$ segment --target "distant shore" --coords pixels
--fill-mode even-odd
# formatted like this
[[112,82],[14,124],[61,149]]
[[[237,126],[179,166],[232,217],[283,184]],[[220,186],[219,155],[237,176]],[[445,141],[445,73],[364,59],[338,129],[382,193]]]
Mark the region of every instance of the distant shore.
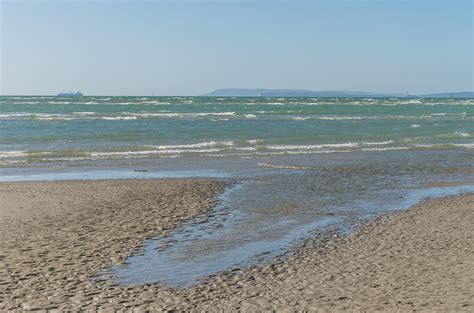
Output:
[[474,306],[474,195],[470,194],[424,201],[403,212],[383,216],[365,224],[348,237],[333,233],[321,234],[306,240],[289,258],[258,267],[243,269],[238,273],[220,273],[201,284],[183,289],[173,289],[158,285],[119,287],[104,287],[102,283],[93,280],[99,272],[112,264],[119,264],[150,236],[163,235],[184,221],[211,208],[215,202],[216,196],[223,191],[224,183],[205,179],[145,180],[0,183],[0,274],[0,310],[32,310],[37,309],[66,310],[127,309],[242,309],[316,309],[332,311],[349,310],[364,311],[407,310],[472,311]]

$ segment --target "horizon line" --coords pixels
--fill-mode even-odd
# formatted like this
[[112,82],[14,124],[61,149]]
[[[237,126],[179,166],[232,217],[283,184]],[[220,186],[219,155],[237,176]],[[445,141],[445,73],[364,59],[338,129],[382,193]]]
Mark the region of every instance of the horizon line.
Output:
[[[194,95],[141,95],[130,95],[124,94],[120,95],[100,94],[85,94],[76,97],[145,97],[220,97],[228,97],[269,98],[360,98],[369,97],[372,95],[336,96],[286,96],[282,95],[272,96],[242,96],[238,95],[232,96],[208,95],[204,94]],[[427,97],[431,95],[446,94],[469,93],[474,93],[474,90],[470,91],[457,91],[435,92],[421,94],[396,92],[366,92],[374,94],[371,96],[376,96],[380,98],[395,98],[418,97]],[[62,97],[56,94],[0,94],[0,97],[10,97],[21,96],[32,97],[36,96],[57,97]],[[338,90],[331,90],[315,91],[309,90],[287,89],[266,89],[268,90],[302,91],[319,92],[364,92],[362,91]],[[216,89],[208,93],[211,93],[217,90],[231,89],[236,90],[250,90],[265,89],[265,88],[224,88],[220,89]],[[74,96],[70,96],[70,98],[74,98]],[[67,97],[69,96],[62,96]]]

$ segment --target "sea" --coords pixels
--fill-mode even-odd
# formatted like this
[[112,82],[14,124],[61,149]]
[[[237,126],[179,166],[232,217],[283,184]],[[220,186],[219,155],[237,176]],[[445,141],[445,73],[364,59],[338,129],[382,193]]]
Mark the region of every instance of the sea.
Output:
[[228,186],[213,210],[188,222],[165,238],[154,238],[146,241],[142,251],[128,259],[125,266],[111,268],[107,275],[111,275],[117,283],[126,285],[158,282],[171,286],[187,286],[220,271],[261,264],[286,253],[291,246],[316,231],[334,227],[343,232],[352,229],[356,223],[385,213],[404,209],[426,198],[444,196],[474,191],[474,99],[388,98],[277,98],[255,97],[109,97],[1,96],[0,101],[0,181],[95,179],[207,177],[226,181]]

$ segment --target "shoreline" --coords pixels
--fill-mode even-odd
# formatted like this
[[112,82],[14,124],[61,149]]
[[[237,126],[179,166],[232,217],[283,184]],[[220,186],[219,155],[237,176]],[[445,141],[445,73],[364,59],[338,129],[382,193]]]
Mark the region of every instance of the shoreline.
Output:
[[[122,259],[138,249],[146,238],[162,234],[214,206],[217,196],[224,190],[225,182],[206,179],[161,179],[157,180],[96,180],[61,182],[32,182],[0,183],[0,230],[5,241],[1,242],[0,271],[0,310],[65,309],[210,309],[214,308],[231,309],[311,309],[315,307],[328,310],[401,310],[416,309],[465,310],[472,309],[474,292],[474,274],[470,265],[474,265],[473,230],[460,227],[474,221],[474,193],[425,200],[405,210],[386,214],[364,223],[348,236],[341,236],[335,233],[318,234],[306,239],[291,252],[287,259],[243,269],[237,273],[222,272],[204,280],[201,284],[182,289],[170,288],[157,284],[137,286],[104,288],[101,283],[92,281],[91,277],[111,264],[120,264]],[[421,277],[424,282],[406,278],[395,273],[408,270],[418,275],[426,274],[425,264],[450,283],[436,282],[436,276]],[[436,303],[428,294],[447,289],[445,297],[437,294]],[[420,230],[420,236],[432,235],[425,243],[413,235]],[[396,234],[402,234],[404,241],[397,240]],[[450,257],[460,262],[451,265]],[[407,257],[411,260],[410,266],[404,263]],[[403,252],[408,247],[413,256]],[[438,259],[434,263],[430,261],[435,255]],[[443,237],[449,237],[451,241],[443,241]],[[390,271],[382,271],[387,265]],[[366,268],[360,264],[370,264]]]

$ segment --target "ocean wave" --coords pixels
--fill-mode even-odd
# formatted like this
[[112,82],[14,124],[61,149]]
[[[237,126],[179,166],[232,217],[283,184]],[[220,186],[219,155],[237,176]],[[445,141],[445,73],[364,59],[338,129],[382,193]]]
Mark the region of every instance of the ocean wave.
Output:
[[463,132],[457,131],[453,133],[455,135],[461,137],[469,137],[472,135],[466,132]]
[[245,140],[246,143],[252,144],[256,144],[263,141],[264,140],[258,139],[252,139],[248,140]]
[[135,116],[118,116],[116,117],[100,117],[100,119],[107,120],[135,120],[138,118]]
[[73,102],[69,101],[48,101],[48,104],[70,104]]
[[0,114],[0,118],[4,119],[5,118],[18,117],[30,115],[30,113],[10,113],[6,114]]
[[359,120],[363,119],[363,117],[357,116],[320,116],[322,117],[317,117],[314,119],[321,120]]
[[383,145],[392,144],[393,142],[393,140],[387,140],[389,141],[373,142],[362,142],[363,145]]
[[393,141],[342,143],[311,145],[272,145],[267,146],[259,145],[257,140],[246,140],[253,146],[243,146],[237,145],[232,141],[213,141],[190,144],[162,145],[155,145],[125,148],[120,148],[120,151],[88,151],[84,150],[44,151],[26,151],[20,150],[0,152],[0,164],[20,162],[26,163],[37,162],[50,162],[95,160],[148,158],[161,157],[176,157],[188,155],[223,157],[233,156],[244,157],[250,157],[288,155],[303,155],[360,152],[378,152],[404,150],[445,149],[461,148],[466,149],[474,149],[474,143],[413,143],[405,145],[389,146]]
[[390,140],[389,141],[363,142],[358,142],[336,143],[323,144],[311,145],[272,145],[266,146],[267,149],[276,150],[289,150],[287,151],[296,150],[318,150],[326,148],[353,148],[369,146],[373,146],[388,145],[394,142]]
[[282,169],[301,170],[310,170],[319,169],[316,167],[304,166],[300,166],[282,165],[276,165],[268,163],[258,163],[257,165],[259,166],[277,169]]
[[92,112],[84,111],[86,112],[80,111],[82,112],[72,112],[72,114],[77,115],[95,115],[96,113],[97,112]]
[[9,158],[22,157],[26,157],[28,156],[28,152],[26,151],[0,151],[0,159]]
[[191,112],[169,113],[131,113],[125,112],[122,114],[128,114],[137,117],[149,118],[150,117],[176,118],[191,118],[195,117],[218,116],[235,116],[237,112]]
[[466,138],[471,136],[471,134],[467,132],[461,131],[454,131],[456,132],[443,134],[436,135],[436,137],[445,138]]
[[35,120],[48,121],[69,121],[79,119],[77,118],[72,117],[58,116],[53,116],[49,117],[38,117],[34,118]]
[[310,119],[310,117],[293,117],[290,119],[297,121],[302,121]]
[[400,150],[407,150],[411,148],[409,147],[404,146],[400,146],[398,147],[388,147],[380,148],[376,147],[368,148],[361,148],[361,151],[383,151]]
[[[79,111],[60,113],[15,112],[5,112],[0,115],[0,119],[26,119],[49,120],[59,120],[63,121],[79,119],[127,120],[160,118],[167,119],[190,119],[209,118],[214,121],[222,121],[226,118],[239,119],[276,119],[297,121],[314,120],[341,121],[348,120],[419,120],[432,119],[438,117],[442,117],[441,113],[426,115],[385,115],[365,116],[349,115],[345,116],[329,115],[315,115],[311,114],[305,115],[299,115],[302,110],[289,110],[281,114],[277,114],[273,111],[258,111],[248,114],[238,113],[234,111],[212,112],[171,112],[168,110],[160,110],[157,112],[130,112],[126,111],[113,113],[105,112]],[[467,116],[466,112],[456,113],[459,118]]]
[[470,149],[474,149],[474,143],[467,143],[465,144],[453,144],[454,146],[467,148]]
[[360,145],[357,143],[353,143],[349,142],[351,143],[330,144],[307,145],[273,145],[267,146],[268,149],[275,150],[309,150],[327,148],[336,148],[353,147],[357,147]]
[[158,154],[171,154],[194,153],[207,153],[218,152],[223,149],[214,148],[216,149],[161,149],[155,150],[135,151],[131,151],[109,152],[92,152],[89,154],[93,157],[121,156],[138,156]]
[[76,119],[77,117],[71,115],[52,113],[54,114],[42,113],[20,112],[14,112],[16,113],[0,114],[0,119],[11,119],[9,118],[18,119],[16,118],[25,119],[47,120],[59,119],[57,120],[65,120]]
[[234,145],[234,141],[211,141],[209,142],[203,142],[192,144],[188,144],[166,145],[147,145],[147,147],[161,150],[170,149],[191,149],[195,148],[214,147],[230,147]]
[[37,101],[21,101],[23,102],[14,103],[17,104],[38,104],[41,102]]
[[409,99],[411,100],[405,100],[398,103],[400,104],[422,104],[423,102],[417,99]]

